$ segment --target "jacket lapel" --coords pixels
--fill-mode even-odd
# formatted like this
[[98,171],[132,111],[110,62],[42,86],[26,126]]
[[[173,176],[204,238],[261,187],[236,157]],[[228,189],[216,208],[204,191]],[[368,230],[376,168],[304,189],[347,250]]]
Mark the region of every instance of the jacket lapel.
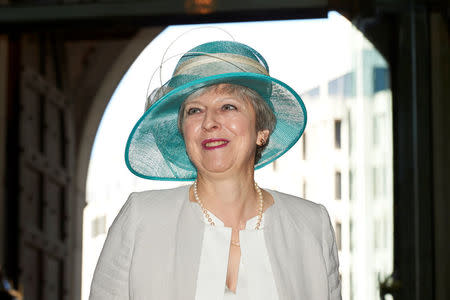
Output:
[[267,211],[266,219],[265,232],[266,245],[274,276],[275,281],[280,299],[313,300],[323,300],[328,299],[327,280],[320,241],[312,232],[308,226],[308,222],[302,219],[300,215],[295,220],[289,210],[289,209],[276,192],[270,191],[276,201],[272,209]]
[[200,261],[201,247],[203,242],[204,228],[203,223],[189,202],[188,195],[189,189],[181,189],[185,194],[179,196],[183,201],[177,221],[177,226],[174,241],[175,246],[173,271],[173,286],[173,291],[171,291],[172,296],[170,299],[182,300],[195,298],[197,278]]

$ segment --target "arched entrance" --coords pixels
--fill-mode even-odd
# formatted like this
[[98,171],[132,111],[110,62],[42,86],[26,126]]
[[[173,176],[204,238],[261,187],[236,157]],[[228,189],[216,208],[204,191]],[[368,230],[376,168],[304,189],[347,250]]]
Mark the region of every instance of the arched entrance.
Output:
[[[350,22],[336,14],[331,14],[329,20],[266,22],[247,24],[216,24],[235,37],[237,41],[244,41],[262,52],[272,71],[272,76],[283,80],[302,94],[310,115],[305,137],[283,158],[257,172],[257,180],[262,187],[293,194],[325,205],[329,210],[336,233],[341,261],[341,273],[343,285],[343,299],[377,299],[380,292],[377,280],[382,281],[392,273],[393,257],[392,110],[392,100],[389,85],[389,70],[386,62],[379,53]],[[87,286],[108,227],[131,190],[119,185],[134,185],[126,178],[129,172],[123,167],[115,167],[116,163],[123,166],[123,147],[127,138],[122,139],[122,131],[106,126],[125,121],[120,119],[130,101],[140,102],[136,109],[141,112],[144,97],[135,98],[134,89],[145,91],[148,79],[159,64],[165,45],[151,51],[154,61],[140,57],[147,67],[141,75],[146,79],[142,86],[132,86],[125,92],[128,76],[137,81],[137,75],[127,74],[114,94],[114,105],[120,106],[115,117],[106,116],[99,133],[108,136],[108,130],[115,132],[111,140],[99,136],[100,142],[108,145],[102,154],[93,154],[93,160],[100,161],[99,155],[109,157],[102,163],[92,161],[91,168],[100,169],[110,167],[108,172],[90,170],[90,185],[96,188],[87,188],[89,203],[85,216],[86,254],[98,254],[86,257]],[[163,33],[157,40],[166,38],[166,46],[180,34],[192,27],[188,26],[178,30],[178,34]],[[289,39],[289,32],[302,32],[301,43]],[[164,183],[156,182],[158,189],[164,188]],[[199,43],[195,38],[193,43],[187,35],[188,44]],[[114,108],[108,108],[107,114],[113,114]],[[171,73],[169,69],[163,69],[164,73]],[[256,32],[265,34],[258,38]],[[150,181],[146,188],[153,188]],[[122,106],[116,103],[123,100]],[[105,183],[104,176],[109,178]],[[136,190],[142,187],[135,185]]]
[[[83,210],[86,204],[86,184],[90,158],[92,149],[99,124],[107,105],[120,81],[132,63],[141,52],[164,28],[154,27],[140,30],[130,41],[126,47],[105,75],[92,101],[91,108],[88,113],[80,140],[77,162],[76,176],[77,188],[76,186],[77,195],[76,199],[78,204],[76,210],[78,212],[77,219],[80,220],[75,229],[77,233],[77,259],[75,263],[78,267],[79,280],[81,280],[82,253],[83,219]],[[83,286],[81,281],[75,286]],[[81,290],[80,293],[77,299],[81,299]]]
[[[23,286],[30,299],[79,299],[81,235],[81,211],[84,205],[84,183],[80,184],[72,180],[70,184],[81,187],[81,192],[68,193],[77,201],[70,201],[70,208],[64,218],[71,220],[62,225],[58,222],[49,222],[53,226],[69,226],[70,240],[65,241],[69,263],[66,272],[70,276],[56,275],[47,280],[46,275],[55,275],[52,268],[44,268],[45,257],[54,251],[40,234],[24,236],[18,220],[29,221],[21,208],[31,209],[23,192],[39,195],[39,201],[50,200],[45,193],[33,192],[43,188],[42,181],[24,181],[19,163],[23,155],[19,150],[20,133],[18,129],[25,115],[19,106],[23,92],[21,72],[23,66],[31,67],[55,86],[63,87],[64,95],[73,96],[78,93],[60,84],[68,81],[62,75],[73,75],[73,66],[64,65],[61,54],[66,53],[70,56],[76,52],[62,46],[71,44],[74,40],[92,39],[102,45],[105,32],[116,39],[129,39],[129,32],[123,32],[122,24],[132,24],[132,28],[146,25],[202,21],[212,18],[229,21],[235,19],[289,18],[301,16],[324,15],[328,9],[337,7],[345,12],[386,57],[391,67],[394,105],[394,147],[395,255],[396,278],[401,281],[397,299],[431,299],[435,295],[441,299],[447,299],[449,247],[447,219],[449,186],[445,181],[448,176],[448,144],[444,136],[448,129],[448,85],[448,16],[446,4],[409,3],[407,8],[396,2],[379,4],[336,2],[329,4],[319,1],[308,10],[302,6],[272,11],[265,6],[256,11],[251,8],[242,12],[231,3],[231,14],[179,15],[180,7],[170,15],[156,15],[158,10],[147,14],[153,18],[139,18],[139,25],[129,18],[129,10],[122,14],[108,10],[109,15],[119,15],[120,24],[99,30],[98,23],[105,24],[104,17],[101,21],[84,15],[67,13],[69,4],[59,4],[47,13],[40,7],[13,7],[13,2],[2,6],[0,16],[1,22],[0,31],[9,33],[2,49],[8,48],[8,64],[1,64],[0,68],[8,74],[8,83],[2,93],[7,95],[7,119],[0,126],[6,125],[7,136],[3,145],[6,149],[5,180],[4,186],[5,194],[2,204],[7,231],[1,242],[5,254],[1,261],[15,286]],[[86,102],[93,97],[74,97],[75,127],[81,129],[90,106]],[[11,13],[36,9],[41,13],[19,14],[20,18],[11,18]],[[18,255],[30,245],[39,255]],[[54,126],[37,126],[40,134],[53,130]],[[40,173],[54,177],[44,161]],[[74,167],[78,179],[88,166]],[[37,211],[41,216],[46,209],[43,204],[37,204]],[[61,157],[49,155],[50,164],[55,162]],[[55,285],[65,296],[59,296],[53,292]],[[63,194],[55,193],[53,199],[63,199]],[[111,47],[102,52],[107,54],[118,47]],[[90,8],[89,4],[82,4],[77,9]],[[62,280],[69,289],[60,289]],[[40,166],[31,163],[35,171]],[[35,111],[37,119],[43,115]],[[106,23],[110,25],[114,23],[109,19]],[[387,285],[386,291],[393,290]],[[32,228],[40,230],[39,225]]]

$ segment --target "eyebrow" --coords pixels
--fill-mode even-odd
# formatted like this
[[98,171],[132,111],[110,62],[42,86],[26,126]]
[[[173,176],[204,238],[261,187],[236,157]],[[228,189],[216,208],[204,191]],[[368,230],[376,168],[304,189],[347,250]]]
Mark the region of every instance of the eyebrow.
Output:
[[186,106],[190,104],[202,104],[200,102],[193,100],[188,100],[190,101],[185,101],[184,105]]

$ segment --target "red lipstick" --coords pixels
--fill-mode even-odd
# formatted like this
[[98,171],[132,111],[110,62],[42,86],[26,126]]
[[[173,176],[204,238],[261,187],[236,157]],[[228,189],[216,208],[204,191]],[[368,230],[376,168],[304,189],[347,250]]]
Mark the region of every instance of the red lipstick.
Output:
[[228,140],[224,139],[210,138],[212,139],[206,139],[201,142],[203,149],[207,150],[211,150],[224,147],[230,142]]

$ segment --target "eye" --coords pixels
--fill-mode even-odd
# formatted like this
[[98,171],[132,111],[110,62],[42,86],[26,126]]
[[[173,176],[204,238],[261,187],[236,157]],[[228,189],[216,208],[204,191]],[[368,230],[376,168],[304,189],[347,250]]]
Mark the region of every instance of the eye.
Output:
[[229,111],[233,110],[237,110],[236,106],[235,106],[231,104],[226,104],[222,106],[222,110]]
[[192,115],[200,112],[200,109],[195,107],[191,107],[193,108],[189,108],[187,111],[187,115]]

